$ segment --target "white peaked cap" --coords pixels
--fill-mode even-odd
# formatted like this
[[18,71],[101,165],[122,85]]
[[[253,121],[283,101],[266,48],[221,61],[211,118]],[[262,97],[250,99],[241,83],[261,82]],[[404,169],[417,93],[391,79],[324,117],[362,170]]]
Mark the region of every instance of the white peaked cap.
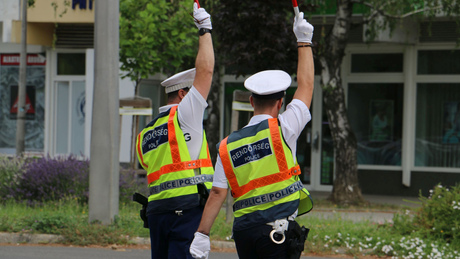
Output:
[[255,74],[246,79],[244,83],[245,88],[257,95],[264,96],[286,91],[285,90],[291,85],[292,80],[289,74],[281,70],[265,70],[267,71],[262,71]]
[[165,87],[165,92],[168,93],[173,92],[186,87],[190,88],[192,87],[196,72],[196,71],[197,70],[194,68],[187,70],[176,74],[168,78],[162,82],[161,81],[161,85]]

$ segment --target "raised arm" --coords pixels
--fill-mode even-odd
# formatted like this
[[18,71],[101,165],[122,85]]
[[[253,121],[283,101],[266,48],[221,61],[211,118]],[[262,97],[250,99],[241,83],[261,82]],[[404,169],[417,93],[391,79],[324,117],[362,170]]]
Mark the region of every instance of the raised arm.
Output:
[[298,99],[305,103],[309,109],[311,104],[314,86],[314,67],[313,56],[312,52],[311,45],[313,34],[313,26],[304,19],[304,13],[300,11],[299,15],[294,18],[294,24],[293,29],[297,39],[298,45],[298,57],[297,78],[298,86],[293,98]]
[[215,60],[211,34],[212,27],[210,15],[206,12],[204,8],[199,8],[197,3],[195,1],[193,14],[194,20],[196,25],[199,30],[199,47],[195,63],[196,73],[193,85],[200,93],[206,100],[211,87],[211,86]]
[[206,258],[209,254],[210,248],[210,244],[209,233],[214,222],[226,198],[227,194],[227,189],[215,187],[213,186],[210,192],[210,194],[205,206],[201,221],[199,226],[197,230],[193,241],[190,247],[190,252],[193,258]]

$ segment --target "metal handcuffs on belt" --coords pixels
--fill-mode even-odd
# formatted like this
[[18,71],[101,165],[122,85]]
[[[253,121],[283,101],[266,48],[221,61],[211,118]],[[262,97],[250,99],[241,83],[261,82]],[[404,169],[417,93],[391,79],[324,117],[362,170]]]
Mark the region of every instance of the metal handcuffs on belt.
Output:
[[[285,233],[288,229],[289,223],[287,219],[285,217],[284,219],[280,219],[273,222],[267,223],[267,225],[269,225],[273,227],[273,229],[270,233],[269,235],[272,241],[276,244],[281,244],[285,241],[286,237],[285,238]],[[282,235],[282,239],[279,241],[277,241],[274,237],[275,232],[276,234]]]

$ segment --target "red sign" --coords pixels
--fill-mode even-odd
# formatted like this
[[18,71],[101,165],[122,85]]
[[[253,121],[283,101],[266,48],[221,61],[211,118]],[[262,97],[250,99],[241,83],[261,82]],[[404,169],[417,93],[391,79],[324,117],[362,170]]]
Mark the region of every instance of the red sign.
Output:
[[[25,108],[26,106],[26,114],[35,114],[35,111],[33,106],[30,100],[28,95],[26,95]],[[16,98],[16,100],[12,106],[10,112],[12,114],[17,114],[18,110],[18,98]]]
[[[18,54],[2,54],[1,57],[0,64],[3,65],[19,66],[20,64],[20,55]],[[46,65],[46,59],[43,55],[39,54],[28,54],[27,57],[27,65],[32,66],[41,66]]]
[[[34,86],[28,85],[26,88],[26,98],[25,103],[26,115],[26,119],[29,120],[34,120],[35,116],[35,105],[36,97],[35,88]],[[13,85],[11,86],[10,97],[10,119],[13,120],[17,119],[18,107],[18,87],[17,85]]]

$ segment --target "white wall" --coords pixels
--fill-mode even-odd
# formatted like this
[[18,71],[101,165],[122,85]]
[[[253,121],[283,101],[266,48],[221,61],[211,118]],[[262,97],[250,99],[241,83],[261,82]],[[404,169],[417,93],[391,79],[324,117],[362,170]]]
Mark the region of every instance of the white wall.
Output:
[[1,29],[0,38],[1,36],[0,42],[10,42],[11,38],[12,20],[20,20],[20,0],[0,0],[0,31]]
[[[85,115],[86,113],[85,122],[85,156],[90,157],[91,124],[92,118],[92,104],[93,100],[94,78],[94,49],[88,49],[86,52],[86,100]],[[119,156],[120,162],[130,162],[132,132],[131,134],[132,116],[120,116],[120,151]],[[129,78],[121,79],[120,75],[119,88],[119,98],[134,97],[134,84]]]
[[0,3],[0,21],[11,20],[20,20],[20,0],[1,0]]
[[[132,126],[133,116],[124,115],[120,117],[121,123],[120,132],[121,130],[120,149],[120,162],[126,162],[126,163],[130,162],[131,150],[131,140],[135,138],[132,135]],[[120,77],[119,86],[120,91],[119,94],[120,99],[124,98],[133,97],[134,95],[134,84],[129,78],[121,79]]]

